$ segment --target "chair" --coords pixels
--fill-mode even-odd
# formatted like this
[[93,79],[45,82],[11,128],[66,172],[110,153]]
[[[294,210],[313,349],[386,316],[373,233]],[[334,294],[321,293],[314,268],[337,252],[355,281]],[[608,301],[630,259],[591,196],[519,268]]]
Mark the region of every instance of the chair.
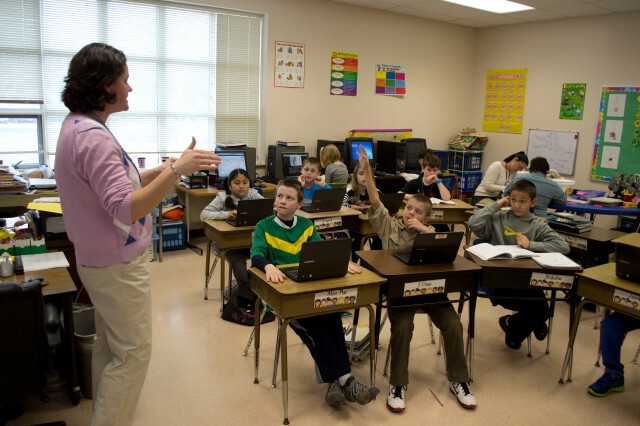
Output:
[[21,285],[14,282],[0,282],[0,339],[3,348],[0,353],[0,404],[14,402],[19,398],[32,393],[40,393],[40,399],[47,403],[49,399],[44,390],[46,383],[46,369],[48,349],[46,339],[44,321],[44,310],[41,280],[33,280]]

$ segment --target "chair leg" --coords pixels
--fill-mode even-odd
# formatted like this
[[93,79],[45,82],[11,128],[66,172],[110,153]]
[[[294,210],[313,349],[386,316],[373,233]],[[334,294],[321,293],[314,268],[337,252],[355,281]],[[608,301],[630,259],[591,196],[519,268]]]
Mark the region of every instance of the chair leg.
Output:
[[550,343],[552,331],[553,321],[553,317],[552,315],[549,319],[548,328],[547,343],[546,350],[545,354],[548,355],[550,354]]
[[597,358],[595,364],[596,367],[600,367],[600,361],[602,353],[601,352],[601,348],[599,344],[598,347]]
[[639,345],[637,350],[632,361],[632,363],[637,365],[637,361],[640,355],[640,345]]
[[390,342],[387,349],[387,351],[384,369],[382,375],[386,377],[388,372],[388,369],[390,361],[391,351],[390,346]]
[[277,336],[275,352],[274,361],[274,365],[271,388],[276,388],[277,370],[279,363],[280,348],[281,342],[280,336],[281,334],[282,322],[280,318],[276,317],[278,324]]
[[207,247],[207,253],[205,269],[205,275],[204,296],[204,300],[208,300],[208,286],[211,279],[216,266],[219,259],[220,258],[216,255],[212,265],[209,270],[210,259],[210,255],[212,250],[212,243],[213,242],[209,241]]
[[530,333],[527,337],[528,348],[528,352],[527,356],[529,357],[532,357],[531,342],[532,340],[531,335]]
[[430,333],[431,343],[431,344],[435,344],[436,343],[435,340],[433,327],[433,323],[431,319],[432,318],[428,316],[428,324]]
[[[249,349],[254,337],[255,333],[255,328],[252,328],[248,341],[246,345],[242,354],[243,356],[247,356]],[[262,324],[262,322],[268,310],[264,309],[262,309],[260,320]]]
[[439,335],[439,340],[437,352],[437,355],[441,355],[442,354],[443,344],[443,335],[441,331]]
[[595,311],[594,314],[594,330],[598,330],[600,321],[599,322],[600,314],[603,313],[603,309],[600,305],[596,305]]

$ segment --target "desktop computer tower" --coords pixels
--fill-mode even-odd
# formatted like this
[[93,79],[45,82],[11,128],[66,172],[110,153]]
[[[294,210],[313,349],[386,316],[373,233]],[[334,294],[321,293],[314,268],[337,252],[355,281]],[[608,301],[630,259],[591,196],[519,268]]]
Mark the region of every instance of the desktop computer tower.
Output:
[[270,145],[268,146],[267,161],[267,174],[264,178],[264,180],[275,183],[284,178],[282,162],[282,154],[290,152],[305,152],[305,147],[301,145],[292,146]]
[[405,172],[405,168],[407,156],[407,147],[406,143],[402,142],[379,140],[377,143],[377,156],[376,154],[377,164],[376,171],[391,174],[397,174]]
[[256,176],[256,147],[250,147],[228,148],[217,145],[216,151],[222,151],[226,150],[231,151],[245,151],[245,156],[247,168],[247,171],[252,180],[255,180]]

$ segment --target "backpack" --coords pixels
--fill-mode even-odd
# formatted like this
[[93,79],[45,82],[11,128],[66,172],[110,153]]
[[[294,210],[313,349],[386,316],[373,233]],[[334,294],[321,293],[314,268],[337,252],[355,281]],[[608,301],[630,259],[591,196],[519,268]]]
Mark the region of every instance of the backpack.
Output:
[[[257,296],[249,289],[242,291],[245,289],[239,289],[232,293],[228,301],[224,306],[222,315],[222,319],[231,322],[247,326],[254,326],[255,310],[255,303]],[[275,320],[275,316],[272,311],[267,311],[260,324],[268,323]]]

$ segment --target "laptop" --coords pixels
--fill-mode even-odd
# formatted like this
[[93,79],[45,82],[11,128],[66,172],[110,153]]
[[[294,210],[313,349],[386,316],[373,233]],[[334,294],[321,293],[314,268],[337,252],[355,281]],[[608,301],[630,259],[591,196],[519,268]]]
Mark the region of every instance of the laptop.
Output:
[[456,257],[465,232],[437,232],[433,233],[418,234],[410,251],[404,251],[394,252],[393,255],[408,265],[425,264],[433,264],[450,263],[454,261]]
[[299,265],[280,269],[287,276],[297,282],[340,277],[346,275],[351,254],[351,239],[347,238],[312,241],[303,243],[301,248]]
[[405,194],[396,192],[395,193],[379,194],[380,199],[382,203],[387,209],[390,214],[395,215],[403,204]]
[[307,206],[303,206],[301,210],[311,213],[337,211],[341,209],[342,204],[346,190],[346,188],[333,188],[329,189],[319,189],[314,192],[313,198],[311,204]]
[[225,221],[235,227],[244,226],[254,226],[261,220],[273,214],[274,210],[274,199],[271,198],[239,200],[237,210],[237,215],[235,220],[229,219]]

